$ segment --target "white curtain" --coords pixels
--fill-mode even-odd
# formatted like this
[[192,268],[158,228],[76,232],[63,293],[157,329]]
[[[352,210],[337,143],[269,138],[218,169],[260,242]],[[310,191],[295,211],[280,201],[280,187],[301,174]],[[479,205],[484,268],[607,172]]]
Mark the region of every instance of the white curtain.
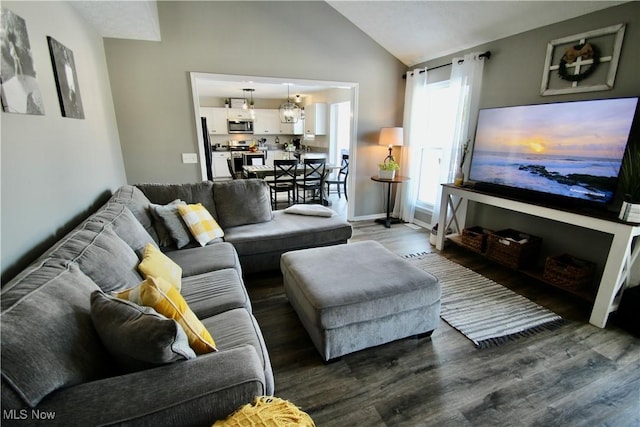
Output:
[[405,99],[403,121],[403,133],[404,137],[399,174],[411,178],[402,184],[398,184],[393,212],[393,216],[407,222],[413,222],[418,191],[418,183],[421,142],[417,137],[420,133],[420,126],[425,122],[415,115],[415,111],[423,111],[419,104],[424,102],[427,82],[427,71],[425,67],[407,73],[406,78]]
[[[481,52],[469,53],[461,58],[453,58],[450,80],[451,95],[458,99],[455,126],[450,153],[443,153],[440,182],[445,183],[453,182],[455,173],[460,163],[463,146],[469,140],[468,152],[463,169],[466,178],[468,177],[469,167],[469,160],[473,144],[472,137],[475,129],[482,86],[482,79],[484,64],[484,59],[480,57]],[[432,227],[437,223],[440,210],[441,187],[439,186],[432,218]]]

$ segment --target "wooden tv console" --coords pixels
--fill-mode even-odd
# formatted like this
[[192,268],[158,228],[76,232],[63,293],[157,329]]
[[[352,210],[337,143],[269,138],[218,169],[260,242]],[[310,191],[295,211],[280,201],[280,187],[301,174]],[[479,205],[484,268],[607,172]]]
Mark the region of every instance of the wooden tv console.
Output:
[[465,227],[468,200],[480,203],[577,226],[609,234],[613,237],[595,299],[590,318],[590,323],[601,328],[605,327],[610,313],[616,311],[623,291],[628,285],[631,265],[637,260],[640,254],[640,242],[636,242],[640,233],[640,225],[626,223],[612,219],[606,219],[537,205],[517,200],[513,200],[467,188],[455,186],[451,184],[442,184],[442,191],[436,249],[443,250],[446,238],[454,238],[456,234],[445,235],[445,231],[450,228],[460,234]]

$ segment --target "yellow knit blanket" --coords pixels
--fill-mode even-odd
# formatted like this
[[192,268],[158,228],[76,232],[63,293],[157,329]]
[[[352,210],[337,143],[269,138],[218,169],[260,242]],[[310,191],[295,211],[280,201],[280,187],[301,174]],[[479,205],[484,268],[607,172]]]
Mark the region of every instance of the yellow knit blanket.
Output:
[[237,410],[226,419],[217,421],[213,425],[213,427],[289,427],[293,426],[312,427],[316,427],[310,416],[288,401],[276,397],[268,396],[258,396],[252,404],[247,404]]

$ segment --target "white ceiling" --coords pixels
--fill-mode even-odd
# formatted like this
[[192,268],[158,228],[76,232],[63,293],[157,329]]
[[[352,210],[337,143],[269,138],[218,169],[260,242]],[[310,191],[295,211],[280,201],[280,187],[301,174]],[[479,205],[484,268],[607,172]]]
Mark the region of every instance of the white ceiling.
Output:
[[155,0],[118,1],[104,0],[73,0],[68,2],[104,37],[154,41],[161,41],[160,27],[158,15],[157,4]]
[[425,0],[409,1],[399,0],[395,1],[326,1],[330,5],[407,66],[413,65],[480,45],[492,41],[617,5],[627,1],[429,1]]
[[[388,1],[366,0],[334,1],[329,0],[326,2],[402,62],[409,66],[464,50],[478,45],[617,5],[628,1],[568,1],[564,0],[544,1],[456,1],[400,0]],[[88,0],[73,1],[69,3],[81,13],[96,29],[104,37],[159,41],[161,37],[156,1]]]
[[[370,0],[334,1],[330,0],[326,2],[408,67],[495,40],[627,2],[625,1],[481,1],[452,1],[408,0],[382,1]],[[104,37],[159,41],[161,37],[156,0],[138,1],[73,0],[69,2]],[[287,88],[280,82],[241,79],[233,83],[228,80],[204,82],[199,80],[200,96],[243,97],[242,88],[255,88],[254,98],[285,98]],[[291,95],[299,94],[303,95],[326,89],[326,85],[299,84],[291,87]]]

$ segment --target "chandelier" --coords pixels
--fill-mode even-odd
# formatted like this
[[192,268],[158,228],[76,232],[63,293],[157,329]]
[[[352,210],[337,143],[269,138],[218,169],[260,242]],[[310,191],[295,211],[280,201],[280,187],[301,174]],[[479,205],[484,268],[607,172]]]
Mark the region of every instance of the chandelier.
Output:
[[300,117],[300,108],[295,103],[291,102],[289,90],[291,85],[287,84],[287,98],[286,102],[281,105],[279,109],[281,123],[297,123]]

